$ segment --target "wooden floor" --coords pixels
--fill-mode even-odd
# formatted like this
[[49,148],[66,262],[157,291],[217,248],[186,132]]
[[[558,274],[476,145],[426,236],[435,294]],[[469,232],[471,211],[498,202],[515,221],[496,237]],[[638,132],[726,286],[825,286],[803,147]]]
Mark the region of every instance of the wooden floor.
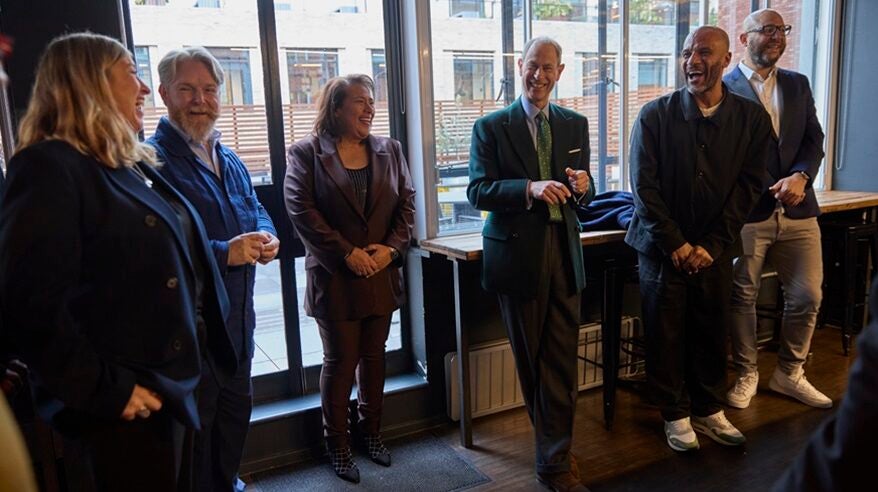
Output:
[[[599,389],[580,393],[575,424],[573,450],[578,457],[584,483],[593,491],[648,490],[767,490],[798,452],[816,426],[833,411],[811,408],[769,390],[767,384],[774,368],[776,353],[765,351],[759,354],[760,381],[759,392],[747,410],[727,409],[725,414],[748,438],[747,445],[736,448],[724,447],[699,434],[701,450],[688,453],[676,453],[665,444],[662,420],[657,408],[649,405],[638,388],[623,388],[618,391],[615,427],[610,433],[603,428],[601,393]],[[450,425],[437,433],[458,452],[491,478],[492,482],[472,490],[542,490],[535,481],[533,440],[531,427],[524,409],[517,409],[477,419],[474,423],[474,449],[460,447],[457,427]],[[842,355],[839,331],[829,327],[817,331],[812,342],[812,355],[805,367],[808,379],[837,403],[845,391],[848,369],[854,358]]]

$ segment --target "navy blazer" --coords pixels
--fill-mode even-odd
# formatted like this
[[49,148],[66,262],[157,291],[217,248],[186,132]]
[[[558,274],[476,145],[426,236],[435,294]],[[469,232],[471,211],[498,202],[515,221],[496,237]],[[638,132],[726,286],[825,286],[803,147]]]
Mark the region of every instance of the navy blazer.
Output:
[[253,300],[256,267],[252,265],[227,266],[229,240],[240,234],[257,231],[265,231],[277,236],[273,223],[258,199],[246,166],[232,150],[217,142],[216,153],[222,176],[222,180],[200,160],[166,117],[162,117],[154,134],[147,142],[155,148],[160,161],[164,164],[159,170],[164,177],[189,200],[201,216],[219,269],[222,274],[231,309],[227,324],[233,343],[240,356],[252,359],[255,347],[253,337],[255,326],[255,314]]
[[[488,291],[531,298],[536,296],[543,262],[546,227],[550,218],[546,202],[534,200],[530,209],[527,208],[527,182],[540,180],[537,151],[527,125],[526,114],[519,98],[513,104],[477,120],[472,133],[467,194],[470,203],[477,209],[491,212],[483,228],[483,261],[482,286]],[[550,103],[549,118],[552,134],[552,179],[567,184],[565,167],[588,171],[590,154],[588,123],[583,115]],[[577,293],[585,288],[585,273],[575,200],[569,200],[561,209],[567,232],[567,242]],[[594,181],[589,173],[589,191],[578,203],[585,206],[595,195]]]
[[[325,135],[318,137],[312,135],[294,143],[288,150],[284,194],[287,212],[306,249],[305,263],[307,282],[304,307],[310,317],[332,320],[357,320],[372,316],[389,314],[403,304],[405,297],[401,267],[410,242],[414,219],[414,190],[400,142],[389,138],[370,135],[368,141],[371,176],[365,208],[361,207],[356,197],[353,185],[338,156],[335,140]],[[345,264],[345,257],[355,247],[363,248],[372,242],[394,247],[401,255],[398,260],[369,278],[354,275]]]
[[[795,72],[778,68],[777,73],[777,87],[781,90],[782,102],[782,111],[780,125],[780,135],[776,137],[776,153],[768,164],[768,176],[762,196],[748,218],[747,222],[757,222],[767,219],[775,209],[777,201],[768,188],[781,179],[801,171],[807,173],[811,178],[806,186],[806,195],[802,203],[794,207],[784,206],[785,215],[793,219],[816,217],[820,212],[813,188],[813,181],[817,176],[821,161],[824,156],[823,147],[824,134],[817,118],[815,105],[807,76]],[[751,85],[738,66],[724,76],[724,81],[731,91],[761,104]]]
[[[174,209],[128,169],[107,167],[60,140],[40,142],[18,152],[10,162],[7,187],[0,214],[0,317],[9,337],[31,369],[36,388],[47,397],[37,403],[43,417],[72,432],[85,419],[119,419],[137,383],[160,394],[168,411],[183,424],[198,429],[199,421],[194,392],[201,376],[202,355],[211,363],[218,377],[228,377],[236,371],[236,354],[223,324],[229,304],[197,213],[152,167],[140,166],[154,185],[176,196],[192,215],[197,250],[191,251]],[[202,314],[207,326],[208,347],[199,347],[196,334],[195,275],[190,254],[199,254],[205,267]]]

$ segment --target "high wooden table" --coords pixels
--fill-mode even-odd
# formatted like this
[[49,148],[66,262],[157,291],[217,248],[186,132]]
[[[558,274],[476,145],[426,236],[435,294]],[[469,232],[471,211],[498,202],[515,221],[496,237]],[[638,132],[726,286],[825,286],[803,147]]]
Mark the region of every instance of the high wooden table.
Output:
[[[452,262],[457,352],[461,444],[466,448],[472,447],[472,418],[468,334],[462,318],[461,279],[461,263],[480,261],[482,254],[482,237],[480,232],[423,240],[418,244],[421,249],[432,254],[442,255]],[[607,428],[611,427],[614,408],[618,342],[621,326],[621,314],[620,283],[614,273],[615,267],[604,265],[604,296],[602,304],[602,333],[604,402],[604,415]],[[878,207],[878,193],[838,191],[818,191],[816,195],[823,214],[846,211],[867,209],[873,221]],[[622,252],[629,252],[624,242],[625,231],[619,230],[585,232],[580,235],[583,248],[611,243],[618,244]]]

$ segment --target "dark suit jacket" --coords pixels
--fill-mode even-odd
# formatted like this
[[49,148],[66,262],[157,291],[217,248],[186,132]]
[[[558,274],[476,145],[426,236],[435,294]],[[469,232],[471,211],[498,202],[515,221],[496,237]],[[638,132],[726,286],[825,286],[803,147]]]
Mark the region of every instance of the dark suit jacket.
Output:
[[870,298],[871,323],[858,335],[857,358],[850,370],[846,393],[836,411],[818,427],[794,462],[773,487],[775,491],[839,491],[870,490],[874,485],[874,440],[878,433],[878,315],[878,282],[873,282]]
[[204,224],[217,265],[221,272],[231,307],[227,325],[233,343],[241,356],[250,359],[254,352],[255,313],[253,303],[256,267],[252,265],[228,266],[228,241],[239,234],[257,231],[266,231],[278,236],[273,224],[257,197],[249,174],[245,165],[231,149],[218,143],[216,147],[216,152],[222,174],[222,180],[203,164],[180,135],[171,125],[166,116],[162,117],[154,135],[146,142],[155,147],[159,158],[164,164],[159,171],[196,208]]
[[[777,85],[781,92],[782,100],[782,109],[779,140],[776,146],[777,151],[768,164],[768,176],[762,196],[747,220],[753,222],[765,220],[774,211],[777,201],[767,189],[780,179],[801,171],[806,173],[812,178],[806,186],[806,195],[802,203],[794,207],[785,206],[785,215],[794,219],[814,217],[820,213],[812,185],[817,175],[821,161],[824,155],[823,148],[824,134],[817,118],[814,100],[807,77],[795,72],[778,68],[777,73]],[[724,76],[724,80],[731,91],[761,104],[751,85],[737,65],[731,72]]]
[[[369,136],[371,178],[365,210],[358,204],[353,185],[338,156],[334,138],[325,135],[307,137],[293,144],[288,151],[288,166],[284,184],[284,194],[287,211],[306,249],[305,265],[307,274],[305,309],[307,314],[316,318],[332,320],[354,320],[391,313],[405,301],[401,268],[409,244],[414,220],[414,190],[400,143],[387,137]],[[362,248],[372,243],[380,243],[394,248],[400,252],[400,259],[370,278],[358,277],[346,267],[345,258],[355,246]]]
[[[531,208],[527,208],[527,181],[539,181],[538,156],[526,122],[526,114],[519,99],[507,107],[477,120],[473,129],[470,153],[468,199],[475,208],[491,212],[483,228],[483,265],[482,286],[488,291],[531,298],[535,296],[543,262],[545,235],[550,213],[545,202],[535,199]],[[565,167],[588,170],[590,152],[587,120],[583,115],[550,103],[550,120],[553,147],[552,158],[552,179],[567,184]],[[561,207],[566,227],[568,246],[577,292],[585,288],[585,276],[575,200],[568,200],[566,205]],[[595,196],[594,181],[589,174],[590,188],[579,204],[585,205]]]
[[201,376],[201,350],[196,339],[195,285],[191,254],[201,255],[205,267],[203,316],[208,328],[209,356],[222,376],[235,373],[237,358],[223,323],[229,305],[197,212],[152,168],[141,166],[157,187],[163,187],[185,204],[193,218],[197,251],[189,251],[186,236],[173,209],[157,194],[148,190],[136,175],[124,169],[111,169],[58,140],[35,144],[17,153],[10,163],[7,190],[0,211],[0,315],[10,337],[32,371],[37,387],[52,397],[40,405],[42,415],[57,422],[77,422],[77,417],[119,419],[136,383],[160,393],[168,411],[188,427],[199,427],[194,391]]

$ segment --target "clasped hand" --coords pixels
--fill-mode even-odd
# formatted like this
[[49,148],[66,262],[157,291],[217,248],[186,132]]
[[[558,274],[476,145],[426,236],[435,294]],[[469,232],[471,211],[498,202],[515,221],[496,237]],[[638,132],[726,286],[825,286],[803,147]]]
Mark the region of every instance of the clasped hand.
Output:
[[581,195],[587,193],[589,189],[589,181],[587,172],[583,170],[577,170],[567,167],[565,171],[568,180],[569,188],[562,183],[554,180],[546,180],[531,182],[529,190],[530,194],[533,199],[541,200],[553,205],[563,204],[575,193]]
[[267,264],[275,258],[279,249],[279,239],[272,234],[264,231],[259,231],[241,234],[229,240],[229,244],[227,264],[230,266],[237,266],[247,264],[255,265],[257,261],[262,264]]
[[354,248],[345,260],[347,267],[356,275],[368,278],[387,267],[392,262],[391,252],[391,248],[385,245],[376,243],[372,243],[363,248]]
[[690,243],[686,242],[671,254],[671,260],[674,266],[677,270],[692,274],[698,273],[698,271],[707,268],[711,266],[713,262],[712,256],[701,246],[692,246]]
[[768,189],[774,194],[775,199],[779,200],[783,204],[789,206],[796,206],[804,200],[805,196],[805,188],[807,181],[801,174],[797,173],[781,179]]

